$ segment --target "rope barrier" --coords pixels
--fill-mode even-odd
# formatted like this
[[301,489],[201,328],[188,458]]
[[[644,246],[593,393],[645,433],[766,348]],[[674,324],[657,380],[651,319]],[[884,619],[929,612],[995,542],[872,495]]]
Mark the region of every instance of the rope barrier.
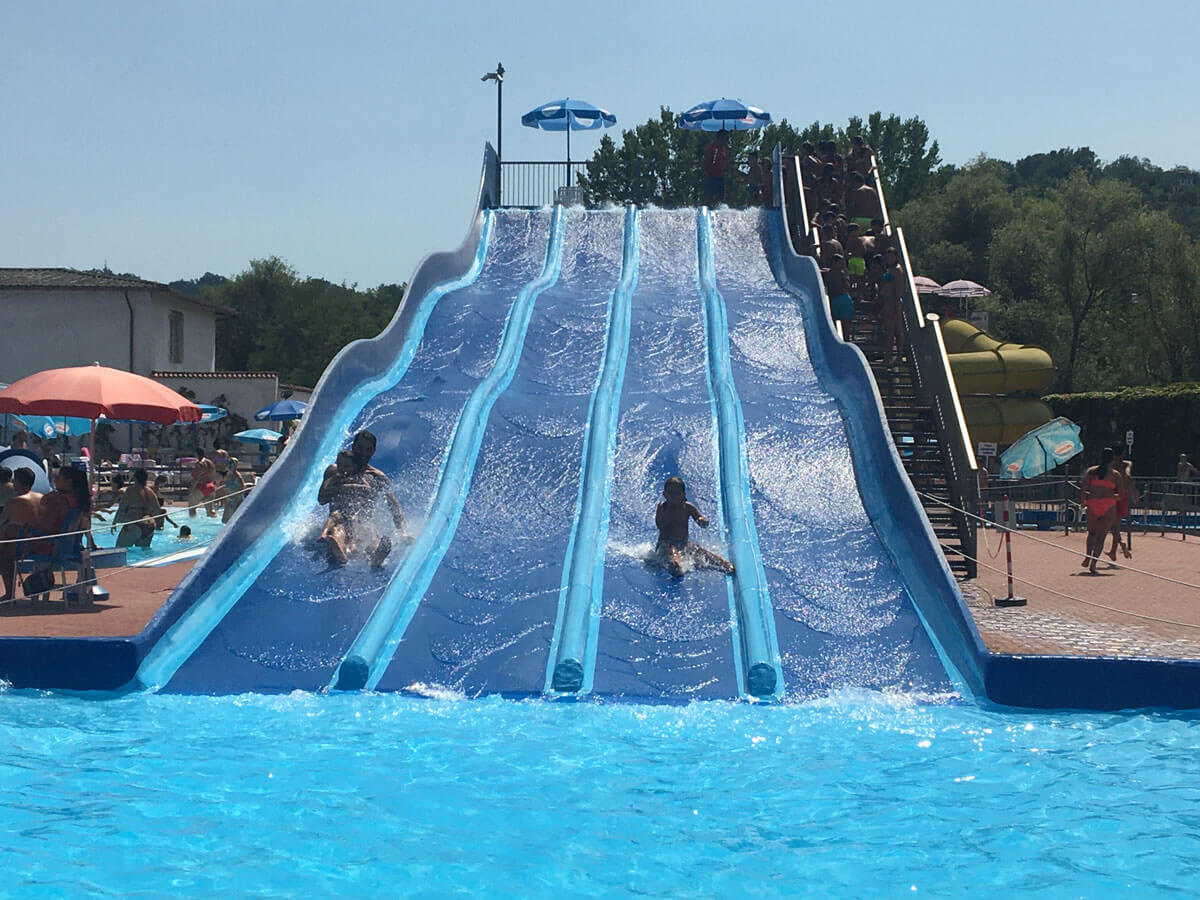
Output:
[[[234,497],[248,493],[253,488],[253,484],[236,491],[229,492],[214,500],[207,500],[194,505],[181,507],[162,507],[161,515],[169,515],[173,512],[188,512],[201,509],[213,503],[218,502],[230,497]],[[63,537],[89,534],[93,529],[89,526],[88,528],[75,531],[47,534],[28,535],[23,537],[6,539],[0,539],[0,545],[12,544],[28,541],[54,540]],[[111,523],[113,527],[120,525],[132,524],[130,521],[120,523]],[[92,514],[97,515],[95,509]],[[150,518],[157,518],[157,516],[150,516]]]
[[[1166,619],[1135,612],[1080,598],[1062,592],[1036,583],[1029,580],[1013,576],[1013,580],[1026,585],[1083,605],[1089,606],[1122,615],[1158,623],[1194,629],[1200,629],[1200,624]],[[972,557],[957,550],[957,554],[971,560],[980,566],[1001,575],[1006,574],[1003,570]]]
[[[1118,563],[1110,560],[1110,565],[1116,568],[1158,579],[1169,583],[1200,590],[1200,585],[1188,582]],[[920,496],[925,497],[954,511],[962,513],[970,518],[990,524],[995,524],[963,509],[956,507],[944,500],[920,491],[915,492]],[[1007,529],[1029,541],[1042,544],[1060,551],[1075,555],[1079,554],[1077,550],[1073,550],[1014,529]],[[997,524],[997,528],[1003,530],[1001,525]]]

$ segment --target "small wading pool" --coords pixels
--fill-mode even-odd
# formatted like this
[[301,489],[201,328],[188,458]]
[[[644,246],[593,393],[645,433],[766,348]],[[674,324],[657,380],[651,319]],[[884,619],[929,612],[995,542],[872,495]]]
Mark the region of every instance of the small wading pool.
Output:
[[[209,517],[202,512],[193,518],[182,508],[168,510],[169,517],[179,526],[187,525],[192,529],[192,540],[179,540],[179,528],[167,522],[162,529],[157,531],[149,548],[127,547],[127,565],[142,564],[158,558],[190,550],[203,551],[216,537],[222,528],[221,517]],[[97,546],[103,548],[115,547],[120,528],[113,529],[107,522],[94,521],[92,534]]]

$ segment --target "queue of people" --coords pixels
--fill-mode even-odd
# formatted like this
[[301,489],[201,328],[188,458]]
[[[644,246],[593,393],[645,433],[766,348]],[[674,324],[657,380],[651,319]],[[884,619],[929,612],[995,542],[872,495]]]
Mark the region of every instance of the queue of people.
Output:
[[[802,188],[817,242],[815,251],[834,320],[841,323],[846,340],[877,338],[882,344],[884,364],[891,367],[899,362],[908,347],[902,308],[902,299],[907,278],[890,230],[884,218],[882,201],[874,184],[874,152],[861,136],[853,137],[850,150],[844,158],[833,141],[820,141],[817,147],[805,142],[799,157]],[[866,318],[868,331],[858,334],[860,318]]]

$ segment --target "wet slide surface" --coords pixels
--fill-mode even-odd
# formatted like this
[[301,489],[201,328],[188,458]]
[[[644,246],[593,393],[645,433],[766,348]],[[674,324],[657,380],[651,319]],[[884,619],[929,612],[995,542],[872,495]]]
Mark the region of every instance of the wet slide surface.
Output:
[[[369,427],[380,439],[373,463],[389,475],[414,533],[420,534],[433,503],[449,448],[462,429],[480,429],[469,482],[430,581],[421,584],[379,666],[378,689],[526,695],[546,691],[576,540],[586,442],[600,438],[592,401],[610,344],[614,293],[622,276],[626,212],[573,209],[561,212],[561,254],[548,285],[536,293],[512,378],[476,422],[461,420],[468,400],[491,372],[517,298],[544,273],[552,229],[550,211],[498,211],[482,269],[474,283],[438,298],[408,369],[396,384],[370,399],[345,434]],[[860,501],[839,407],[821,387],[807,353],[799,302],[774,283],[767,255],[777,213],[720,211],[710,215],[714,282],[728,322],[727,353],[745,430],[736,436],[749,477],[748,493],[785,698],[810,699],[840,686],[948,692],[950,681]],[[634,699],[732,698],[746,695],[734,579],[700,569],[672,579],[653,561],[654,511],[667,476],[682,475],[690,498],[712,521],[707,531],[692,525],[692,539],[728,557],[711,349],[701,288],[697,212],[651,210],[638,213],[636,286],[632,290],[610,458],[604,540],[594,566],[598,588],[585,663],[584,691]],[[384,568],[372,571],[361,559],[333,570],[312,547],[324,510],[313,510],[279,523],[289,539],[169,680],[167,691],[216,693],[325,689],[404,562],[407,548],[399,542]]]
[[[404,556],[405,547],[399,542],[383,569],[373,570],[360,558],[341,569],[332,568],[311,542],[323,523],[324,509],[316,509],[281,525],[290,539],[219,624],[168,683],[168,691],[220,693],[325,689]],[[499,213],[483,269],[473,285],[439,298],[409,369],[399,384],[375,397],[357,416],[348,434],[367,427],[379,438],[372,464],[389,476],[412,529],[419,528],[423,511],[428,507],[446,446],[463,402],[491,366],[510,305],[527,282],[540,272],[549,241],[550,213]]]

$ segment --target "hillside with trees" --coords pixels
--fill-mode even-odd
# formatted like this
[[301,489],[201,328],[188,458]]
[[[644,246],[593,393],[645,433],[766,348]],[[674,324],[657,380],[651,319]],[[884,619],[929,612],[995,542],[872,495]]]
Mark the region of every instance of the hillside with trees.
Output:
[[355,339],[375,337],[390,322],[404,293],[405,285],[388,284],[361,291],[356,285],[336,284],[318,277],[301,278],[292,267],[277,257],[252,260],[248,269],[230,279],[209,273],[197,279],[172,282],[169,286],[183,293],[197,294],[236,311],[238,316],[218,316],[216,341],[217,369],[227,371],[276,371],[282,382],[313,386],[341,348]]
[[[981,157],[962,167],[942,164],[938,145],[922,120],[875,112],[865,118],[851,117],[843,128],[819,121],[798,129],[785,120],[758,131],[732,133],[728,149],[734,168],[744,167],[751,148],[768,154],[778,142],[785,154],[795,154],[803,143],[831,139],[846,149],[852,136],[862,135],[877,152],[892,220],[904,228],[916,272],[942,282],[965,277],[988,286],[995,293],[977,305],[993,312],[996,335],[1011,341],[1044,345],[1059,367],[1055,391],[1089,391],[1200,380],[1200,173],[1181,167],[1163,169],[1144,159],[1126,155],[1105,164],[1087,147],[1053,150],[1010,162]],[[658,117],[623,132],[619,143],[605,135],[580,182],[587,201],[690,206],[701,200],[700,155],[710,135],[676,129],[674,112],[664,106]],[[748,201],[741,178],[726,178],[727,201],[736,207]]]

